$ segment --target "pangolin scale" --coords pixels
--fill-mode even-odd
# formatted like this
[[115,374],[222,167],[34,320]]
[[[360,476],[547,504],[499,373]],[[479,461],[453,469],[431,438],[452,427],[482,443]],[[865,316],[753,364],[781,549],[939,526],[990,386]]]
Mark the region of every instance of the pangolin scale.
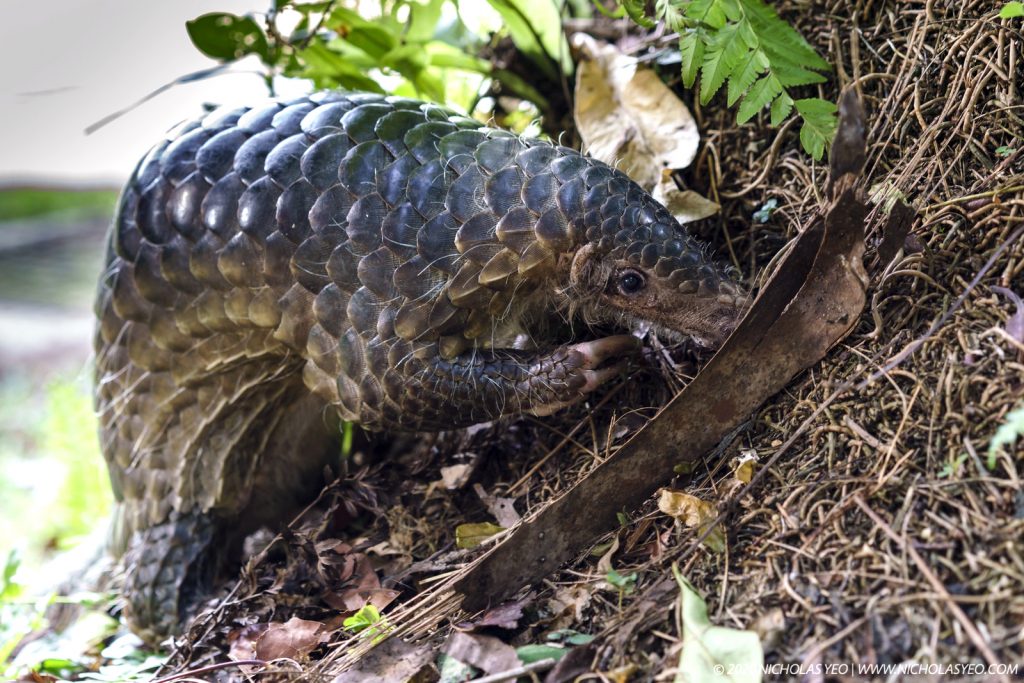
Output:
[[101,438],[119,508],[111,548],[125,558],[125,609],[133,629],[151,641],[175,631],[185,611],[246,532],[264,524],[278,525],[322,483],[320,473],[333,448],[325,427],[331,414],[373,430],[445,430],[524,412],[546,414],[575,401],[616,372],[615,362],[635,351],[637,340],[627,335],[577,342],[575,319],[649,322],[657,329],[718,344],[735,323],[744,298],[669,213],[623,173],[570,149],[491,128],[435,105],[376,94],[325,92],[297,100],[215,111],[177,128],[142,160],[122,193],[97,301],[96,359]]

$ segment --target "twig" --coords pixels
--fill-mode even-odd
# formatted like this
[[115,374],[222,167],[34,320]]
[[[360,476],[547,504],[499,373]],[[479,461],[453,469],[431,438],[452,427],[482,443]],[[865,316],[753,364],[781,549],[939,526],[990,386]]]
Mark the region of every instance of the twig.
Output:
[[263,660],[249,659],[251,660],[237,660],[225,662],[214,663],[200,668],[174,674],[154,680],[152,683],[167,683],[193,677],[197,675],[235,666],[265,666],[269,663]]
[[544,671],[553,668],[557,662],[554,658],[545,659],[508,670],[507,671],[478,678],[472,680],[468,683],[500,683],[504,681],[513,680],[521,676],[526,675],[532,672]]

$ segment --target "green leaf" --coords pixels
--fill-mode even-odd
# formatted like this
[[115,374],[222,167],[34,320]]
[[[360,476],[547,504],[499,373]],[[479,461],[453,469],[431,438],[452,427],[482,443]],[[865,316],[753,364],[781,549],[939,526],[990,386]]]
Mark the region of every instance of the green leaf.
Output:
[[995,470],[997,463],[997,454],[1002,447],[1014,445],[1019,437],[1024,434],[1024,405],[1006,414],[1004,422],[997,430],[989,444],[987,465],[989,470]]
[[999,13],[999,18],[1008,19],[1013,18],[1024,17],[1024,2],[1012,1],[1014,2],[1007,2],[1001,9]]
[[810,44],[794,29],[784,21],[780,19],[774,9],[759,0],[739,0],[749,21],[764,46],[773,46],[776,53],[788,56],[793,62],[815,70],[827,71],[831,69],[830,64],[821,58]]
[[704,58],[705,48],[703,37],[698,30],[694,29],[682,37],[680,41],[681,63],[681,74],[685,88],[692,88],[695,82],[696,76]]
[[297,53],[298,58],[305,66],[300,73],[305,77],[310,78],[320,87],[335,87],[339,86],[356,90],[384,93],[383,89],[376,81],[369,77],[355,65],[320,42],[315,40],[306,48]]
[[723,9],[719,0],[693,0],[686,6],[685,13],[689,19],[703,23],[714,29],[721,29],[726,25],[727,17]]
[[783,92],[773,102],[771,106],[770,113],[771,118],[770,122],[773,127],[779,126],[789,115],[793,109],[794,101],[787,93]]
[[364,19],[357,13],[344,7],[336,7],[331,13],[327,24],[336,31],[341,39],[358,48],[374,59],[378,60],[397,46],[398,42],[395,36],[382,26]]
[[443,68],[453,68],[488,75],[492,72],[492,66],[488,61],[472,55],[441,41],[432,41],[424,45],[423,49],[431,66]]
[[747,47],[739,35],[739,29],[737,24],[729,24],[713,35],[707,46],[701,72],[700,100],[702,104],[707,104],[738,65],[747,51]]
[[269,59],[269,47],[266,37],[258,23],[252,17],[235,15],[228,13],[208,13],[186,22],[186,29],[190,39],[197,49],[208,57],[222,61],[230,61],[252,54],[257,54],[265,61]]
[[768,60],[761,49],[753,49],[730,76],[728,80],[727,101],[728,106],[733,106],[743,94],[750,90],[751,86],[758,77],[768,66]]
[[755,115],[783,92],[782,85],[775,76],[769,73],[757,81],[750,89],[740,106],[737,115],[737,124],[743,124]]
[[500,14],[515,45],[540,68],[548,79],[556,81],[560,80],[559,72],[568,75],[573,67],[569,48],[564,35],[560,10],[556,0],[488,0],[489,4]]
[[830,142],[837,128],[836,105],[819,98],[808,98],[794,101],[795,106],[798,112],[804,120],[800,133],[800,138],[803,148],[816,160],[822,159],[825,147]]
[[462,524],[456,527],[456,544],[458,548],[465,549],[473,548],[479,545],[492,536],[504,530],[505,528],[488,522],[482,523],[472,523]]
[[621,6],[633,21],[644,28],[652,28],[657,24],[654,20],[646,16],[645,10],[646,0],[620,0]]
[[428,0],[424,3],[418,2],[409,2],[409,17],[405,34],[405,40],[409,42],[424,43],[434,38],[435,32],[440,21],[442,6],[446,0]]
[[568,651],[567,648],[538,644],[532,644],[516,648],[516,653],[521,662],[525,665],[548,659],[560,660]]
[[675,0],[657,0],[655,6],[655,13],[661,20],[665,22],[667,29],[681,33],[687,28],[683,13]]
[[764,658],[763,650],[758,635],[753,631],[745,631],[712,625],[708,617],[706,602],[680,573],[677,565],[673,564],[672,570],[680,589],[680,611],[682,618],[682,650],[680,654],[676,683],[704,682],[761,683]]

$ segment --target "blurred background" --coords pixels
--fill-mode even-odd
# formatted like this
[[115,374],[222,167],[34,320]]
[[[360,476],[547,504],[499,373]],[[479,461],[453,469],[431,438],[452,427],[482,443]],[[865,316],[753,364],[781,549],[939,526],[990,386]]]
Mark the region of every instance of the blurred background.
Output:
[[[65,1],[58,8],[48,3],[22,3],[14,20],[0,23],[0,50],[5,67],[0,73],[0,108],[4,113],[0,133],[0,345],[0,566],[17,547],[23,568],[37,565],[47,551],[95,528],[109,505],[105,469],[98,451],[90,395],[91,305],[107,230],[119,188],[145,151],[178,121],[196,114],[203,103],[252,100],[268,94],[258,62],[242,61],[212,77],[172,86],[87,134],[86,130],[179,78],[218,65],[192,46],[184,22],[211,10],[243,13],[255,8],[252,0],[181,0],[171,3],[140,3],[129,0]],[[301,90],[306,84],[292,81],[278,90]]]

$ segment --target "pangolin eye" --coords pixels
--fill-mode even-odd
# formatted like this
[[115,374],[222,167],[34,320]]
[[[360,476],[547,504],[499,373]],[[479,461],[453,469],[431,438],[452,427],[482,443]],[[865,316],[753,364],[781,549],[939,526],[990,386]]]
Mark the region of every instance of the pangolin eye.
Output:
[[637,293],[643,289],[646,283],[644,276],[636,271],[628,270],[619,274],[618,279],[618,288],[620,292],[625,295],[632,295]]

